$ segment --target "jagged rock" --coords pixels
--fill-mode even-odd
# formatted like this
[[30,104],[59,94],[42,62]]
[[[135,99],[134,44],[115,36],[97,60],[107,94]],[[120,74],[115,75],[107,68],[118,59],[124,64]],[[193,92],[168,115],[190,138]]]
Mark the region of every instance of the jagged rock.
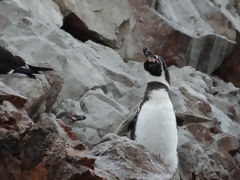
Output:
[[171,83],[171,98],[179,121],[181,122],[178,127],[179,135],[178,151],[179,159],[179,170],[180,176],[183,180],[192,179],[222,179],[227,178],[236,180],[240,172],[237,160],[233,157],[237,157],[238,151],[240,146],[238,141],[239,135],[240,123],[239,104],[240,90],[231,84],[228,84],[217,78],[209,76],[193,69],[192,67],[177,68],[172,66],[170,67]]
[[27,101],[26,97],[23,96],[19,94],[12,89],[6,86],[1,82],[0,83],[0,103],[1,103],[5,100],[9,101],[17,107],[19,108],[23,108],[25,105]]
[[[61,89],[61,85],[62,81],[58,79],[60,77],[52,75],[51,78],[49,75],[49,82],[47,80],[43,75],[39,75],[37,79],[31,79],[27,77],[25,77],[14,75],[2,75],[0,78],[2,82],[6,84],[8,86],[17,91],[18,93],[27,98],[27,103],[26,101],[25,107],[27,111],[30,116],[34,116],[37,113],[44,112],[42,111],[50,110],[58,95]],[[51,83],[51,87],[49,83],[50,81]]]
[[83,110],[87,115],[87,120],[83,121],[79,121],[73,124],[72,126],[81,127],[81,128],[86,127],[92,128],[98,131],[99,135],[103,136],[111,131],[112,133],[117,126],[119,124],[124,120],[124,116],[128,113],[128,109],[120,104],[116,101],[113,99],[111,99],[100,90],[96,90],[98,91],[89,91],[81,100],[81,104],[83,108]]
[[83,128],[75,127],[77,126],[73,125],[72,130],[76,135],[81,142],[87,146],[87,147],[92,148],[101,141],[101,138],[97,130],[93,128],[85,127],[83,125]]
[[[191,115],[191,114],[204,117],[213,123],[220,124],[221,131],[231,134],[236,137],[239,137],[240,133],[239,128],[240,130],[240,107],[239,102],[240,94],[240,90],[231,84],[224,83],[223,81],[217,78],[211,77],[207,75],[195,70],[189,66],[182,68],[177,68],[172,66],[169,68],[171,79],[171,97],[176,113],[183,114],[185,113]],[[187,123],[187,119],[185,119],[185,123]],[[193,122],[191,118],[189,122]]]
[[45,100],[46,112],[50,112],[51,111],[54,104],[57,100],[57,98],[61,91],[62,90],[63,80],[60,76],[61,75],[59,75],[54,72],[48,72],[46,75],[46,79],[47,79],[50,86],[50,87],[47,92],[47,95]]
[[0,139],[4,137],[4,135],[9,134],[7,133],[12,132],[12,134],[17,135],[18,133],[22,133],[26,131],[28,129],[34,124],[32,120],[29,117],[27,113],[24,109],[20,108],[18,108],[11,103],[7,100],[4,100],[0,105]]
[[102,142],[91,150],[91,154],[93,154],[96,158],[96,171],[100,171],[104,170],[108,172],[107,176],[110,179],[147,179],[149,180],[162,179],[162,180],[171,178],[171,174],[169,172],[167,168],[162,162],[159,156],[155,156],[155,155],[149,152],[142,146],[137,144],[129,139],[125,137],[118,137],[112,134],[107,134],[104,138]]
[[213,127],[197,123],[192,124],[184,126],[179,129],[179,140],[178,150],[179,158],[179,169],[180,175],[183,180],[194,179],[228,179],[237,180],[240,173],[240,169],[237,164],[233,157],[239,149],[240,145],[237,139],[231,135],[212,131],[212,128]]
[[100,42],[100,43],[109,45],[112,47],[116,46],[117,42],[117,35],[120,27],[129,19],[130,15],[130,7],[127,0],[122,0],[121,2],[117,0],[107,1],[109,0],[89,1],[85,0],[79,1],[74,0],[70,1],[64,0],[54,0],[59,6],[62,12],[65,17],[65,27],[63,29],[71,30],[69,31],[77,38],[84,41],[88,40],[92,40],[96,42]]
[[[142,52],[140,51],[143,45],[149,46],[155,54],[159,54],[165,58],[168,65],[175,64],[182,66],[183,65],[190,65],[204,72],[211,73],[218,67],[220,66],[222,61],[230,52],[234,44],[236,32],[240,27],[238,22],[234,28],[224,25],[232,21],[237,22],[238,19],[231,16],[225,17],[224,12],[227,14],[228,10],[221,13],[222,9],[208,1],[200,1],[202,2],[186,0],[185,2],[179,1],[154,0],[152,4],[152,10],[149,6],[149,2],[143,0],[141,1],[136,1],[129,1],[135,11],[134,10],[134,15],[136,22],[134,25],[133,31],[129,28],[121,50],[120,51],[123,56],[132,59],[142,59]],[[219,16],[225,20],[219,21],[215,21],[215,16]],[[225,29],[221,27],[226,27]]]
[[[156,54],[159,54],[165,58],[168,65],[190,65],[204,72],[211,73],[220,66],[224,59],[232,51],[236,38],[236,32],[240,31],[239,15],[237,12],[237,3],[232,1],[227,2],[219,1],[210,1],[205,0],[200,2],[187,0],[183,2],[179,1],[156,0],[152,1],[139,0],[139,1],[132,0],[124,1],[119,4],[115,1],[107,2],[103,0],[98,2],[86,1],[77,2],[73,1],[69,2],[64,0],[54,0],[60,6],[61,10],[65,16],[65,25],[63,28],[74,36],[83,41],[90,39],[96,42],[113,47],[118,50],[121,55],[124,59],[141,61],[143,60],[142,51],[142,47],[145,45],[149,46]],[[110,13],[114,10],[113,16],[105,16]],[[106,23],[103,25],[103,18]],[[233,26],[229,26],[230,22]]]
[[[33,14],[29,13],[16,3],[0,1],[0,15],[6,18],[9,23],[3,28],[0,44],[14,54],[19,55],[30,64],[47,66],[46,63],[50,63],[50,66],[62,76],[63,80],[62,90],[54,110],[57,114],[62,110],[57,110],[57,108],[63,109],[61,106],[63,99],[72,99],[80,102],[83,107],[85,102],[89,106],[94,105],[95,108],[88,112],[84,111],[90,125],[85,127],[96,129],[97,124],[102,125],[97,128],[100,137],[106,133],[112,131],[124,118],[127,113],[128,109],[122,107],[133,108],[139,101],[145,88],[143,68],[141,64],[135,62],[125,63],[118,53],[107,47],[95,43],[91,41],[84,43],[78,41],[56,26],[50,26]],[[39,112],[49,111],[56,98],[56,94],[60,91],[61,78],[53,76],[50,71],[46,76],[51,78],[47,80],[43,74],[35,81],[24,78],[18,78],[13,75],[3,76],[4,81],[9,80],[8,85],[20,92],[28,98],[28,111],[31,116],[36,113],[36,109]],[[93,92],[103,90],[102,95],[93,94],[87,97],[88,91]],[[18,15],[10,14],[5,17],[11,8]],[[79,110],[75,109],[73,113],[82,114],[82,106]],[[87,98],[103,105],[98,106],[92,102],[88,102]],[[72,107],[63,107],[65,111],[72,111]],[[111,119],[111,123],[107,123],[107,116]],[[32,23],[25,23],[26,18]],[[43,104],[41,103],[46,101],[47,105]]]
[[94,158],[90,157],[85,149],[84,145],[81,144],[68,126],[64,125],[61,121],[48,118],[41,120],[30,129],[16,137],[11,134],[11,133],[0,139],[0,159],[2,163],[0,165],[0,178],[8,180],[9,179],[59,179],[74,179],[78,178],[83,179],[92,178],[99,179],[105,179],[100,176],[93,170],[94,162],[95,162]]
[[30,4],[28,0],[12,0],[15,2],[22,8],[29,12],[35,17],[38,19],[39,19],[45,23],[46,23],[50,24],[48,25],[55,24],[60,27],[62,26],[62,21],[63,17],[60,11],[58,6],[51,0],[42,0],[41,3],[40,3],[36,1],[32,1]]
[[[240,87],[240,63],[239,59],[240,53],[240,46],[238,43],[235,48],[234,50],[229,57],[226,57],[222,65],[216,70],[215,74],[219,76],[222,79],[227,82],[232,82],[235,86]],[[239,43],[239,40],[238,41]]]

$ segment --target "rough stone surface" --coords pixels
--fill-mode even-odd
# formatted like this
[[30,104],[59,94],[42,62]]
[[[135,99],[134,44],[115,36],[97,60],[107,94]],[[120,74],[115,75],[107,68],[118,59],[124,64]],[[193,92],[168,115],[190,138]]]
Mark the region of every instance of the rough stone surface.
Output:
[[63,17],[60,11],[58,6],[51,0],[41,0],[41,3],[37,2],[38,1],[24,0],[12,0],[15,2],[22,8],[29,12],[35,17],[45,23],[51,24],[55,24],[60,27],[62,26],[62,21]]
[[[83,106],[87,98],[95,99],[97,103],[105,104],[90,112],[96,111],[94,116],[84,111],[89,120],[89,127],[93,127],[98,129],[99,137],[110,131],[123,120],[128,109],[124,109],[122,104],[127,105],[127,108],[131,108],[138,102],[141,97],[142,91],[144,87],[142,68],[141,64],[132,62],[125,64],[119,54],[107,47],[89,41],[85,43],[81,43],[53,24],[49,25],[33,14],[31,14],[20,6],[11,1],[1,1],[0,13],[3,17],[10,9],[17,13],[10,14],[5,18],[8,20],[3,30],[0,45],[4,47],[16,55],[20,56],[31,64],[42,65],[49,65],[62,76],[64,83],[62,86],[62,90],[57,102],[56,109],[63,99],[72,99],[83,102],[81,106]],[[4,81],[14,89],[22,90],[22,95],[26,95],[29,101],[35,105],[28,105],[32,108],[27,111],[33,115],[45,99],[47,99],[47,107],[41,106],[41,113],[50,107],[55,100],[53,95],[59,92],[62,81],[58,78],[52,77],[56,81],[49,83],[42,74],[36,81],[25,78],[12,78],[16,75],[9,75],[9,78],[4,77]],[[94,97],[94,94],[88,97],[84,95],[89,91],[93,92],[99,90],[103,90],[102,98]],[[101,112],[97,120],[102,126],[102,128],[97,128],[97,123],[95,126],[95,121],[99,112]],[[110,125],[107,125],[107,121],[105,116],[112,117]],[[125,97],[129,90],[134,95],[129,98]],[[65,108],[67,112],[72,109]],[[118,112],[119,108],[124,110]],[[59,82],[55,86],[54,82]],[[31,101],[31,99],[36,99],[36,101]],[[109,106],[109,112],[106,111]],[[7,79],[11,79],[7,83]],[[117,104],[114,106],[111,104]]]
[[[226,57],[223,63],[215,72],[215,74],[219,76],[222,79],[227,82],[232,82],[235,86],[240,87],[240,63],[239,59],[240,53],[240,44],[236,45],[233,51],[230,55],[231,56]],[[238,38],[238,44],[239,42],[239,36]]]
[[12,89],[6,86],[1,82],[0,83],[0,102],[3,102],[5,100],[9,101],[17,107],[19,108],[23,108],[25,105],[27,101],[27,99],[23,96],[22,96],[16,92]]
[[49,77],[49,82],[50,80],[52,84],[50,85],[46,78],[42,75],[39,75],[37,79],[31,79],[23,76],[13,75],[1,75],[0,80],[8,86],[17,91],[18,93],[27,98],[27,101],[25,105],[26,109],[30,116],[34,116],[35,114],[43,112],[48,109],[49,110],[50,110],[58,95],[60,93],[62,81],[58,81],[55,76]]
[[34,124],[33,122],[29,117],[25,109],[15,107],[14,105],[7,100],[4,100],[0,105],[0,138],[2,138],[2,137],[10,132],[16,135],[16,134],[25,132],[28,129]]
[[142,50],[143,45],[147,45],[157,54],[159,54],[167,60],[167,65],[190,65],[200,70],[209,74],[221,65],[225,57],[227,57],[232,50],[236,40],[236,34],[240,29],[239,5],[234,1],[212,1],[204,0],[200,2],[188,0],[181,1],[155,0],[150,1],[142,0],[126,0],[119,2],[114,0],[110,2],[103,0],[97,2],[84,0],[80,2],[60,0],[55,0],[65,17],[66,23],[63,28],[77,38],[84,41],[88,39],[110,46],[118,50],[118,51],[125,60],[143,61]]
[[[147,179],[152,180],[157,179],[161,179],[163,180],[172,178],[168,170],[159,157],[152,154],[147,151],[143,146],[139,145],[125,137],[118,138],[117,136],[110,134],[103,138],[103,142],[91,150],[91,153],[96,156],[96,167],[101,170],[105,170],[109,173],[108,175],[110,179]],[[121,172],[124,171],[124,173]]]
[[92,168],[95,160],[87,155],[88,153],[84,151],[85,147],[78,141],[74,134],[72,134],[70,130],[60,122],[48,118],[39,121],[36,125],[19,137],[13,136],[13,134],[9,134],[5,137],[1,137],[0,142],[0,157],[1,161],[0,170],[0,178],[8,180],[9,179],[73,179],[77,177],[81,179],[93,178],[98,179],[105,179],[97,175]]
[[[130,59],[143,59],[141,50],[144,44],[145,45],[149,46],[155,54],[159,54],[167,60],[167,65],[176,64],[180,66],[185,65],[190,65],[204,72],[211,73],[218,67],[220,66],[223,60],[230,52],[234,44],[236,33],[240,26],[236,25],[234,28],[224,25],[232,21],[236,22],[239,20],[239,16],[235,17],[226,17],[219,6],[208,1],[200,1],[202,2],[186,0],[184,2],[180,1],[171,1],[159,0],[152,1],[152,9],[149,5],[149,1],[140,1],[130,0],[129,2],[134,10],[133,16],[135,17],[135,21],[134,25],[131,25],[131,20],[128,27],[134,26],[134,28],[129,28],[126,34],[126,37],[123,42],[123,46],[120,51],[123,56]],[[214,20],[215,16],[222,17],[222,21]],[[228,12],[228,9],[223,12]],[[225,29],[221,27],[226,27]]]
[[192,67],[177,68],[172,66],[170,67],[171,83],[171,98],[177,115],[179,136],[178,150],[179,160],[179,170],[180,176],[183,180],[192,179],[223,179],[227,178],[232,179],[237,179],[240,172],[239,163],[235,157],[238,157],[240,144],[239,145],[240,113],[239,101],[240,97],[240,90],[232,85],[224,82],[218,78],[209,76],[193,69]]
[[238,150],[240,146],[238,140],[234,137],[228,134],[217,133],[212,131],[213,127],[197,123],[189,125],[183,126],[179,129],[179,143],[178,147],[179,163],[179,171],[180,175],[183,180],[192,179],[232,179],[237,180],[240,172],[238,165],[233,157]]
[[99,36],[99,40],[103,41],[107,44],[113,47],[117,45],[117,35],[120,27],[129,19],[130,13],[130,7],[127,0],[117,1],[119,0],[114,0],[110,1],[106,0],[92,1],[84,0],[80,1],[74,0],[54,0],[59,6],[62,12],[65,16],[71,14],[69,13],[74,13],[79,19],[73,28],[77,28],[77,26],[80,26],[80,32],[82,26],[86,27],[86,30],[91,31],[97,34],[94,36]]
[[210,77],[205,74],[195,70],[189,66],[182,68],[173,67],[169,67],[171,79],[171,97],[176,113],[184,113],[197,115],[201,116],[206,117],[213,123],[219,124],[222,131],[233,135],[239,138],[240,134],[239,128],[240,130],[240,106],[239,102],[240,96],[240,89],[233,86],[232,84],[228,84],[219,79],[220,78]]

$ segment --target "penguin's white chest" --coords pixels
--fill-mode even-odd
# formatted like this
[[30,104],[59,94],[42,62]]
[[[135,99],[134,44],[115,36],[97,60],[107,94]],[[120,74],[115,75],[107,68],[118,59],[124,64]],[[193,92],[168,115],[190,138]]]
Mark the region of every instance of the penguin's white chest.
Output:
[[176,120],[175,115],[172,104],[169,98],[167,91],[165,89],[153,90],[149,96],[149,100],[144,103],[138,116],[138,119],[136,125],[135,133],[136,137],[136,141],[141,144],[154,153],[160,155],[163,161],[168,165],[170,170],[175,171],[177,167],[178,162],[177,153],[176,148],[177,150],[178,134],[177,136]]

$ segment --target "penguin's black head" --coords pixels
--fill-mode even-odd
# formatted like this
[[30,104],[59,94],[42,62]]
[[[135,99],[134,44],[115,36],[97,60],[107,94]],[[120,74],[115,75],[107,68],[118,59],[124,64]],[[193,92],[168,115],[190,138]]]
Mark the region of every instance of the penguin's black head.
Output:
[[158,60],[154,61],[156,62],[151,62],[147,60],[144,62],[144,69],[150,73],[151,75],[156,76],[161,76],[162,74],[162,63]]
[[144,45],[143,52],[146,58],[146,61],[144,63],[144,69],[152,75],[155,76],[161,76],[162,72],[162,63],[160,58],[156,56],[151,53],[149,48],[145,46]]

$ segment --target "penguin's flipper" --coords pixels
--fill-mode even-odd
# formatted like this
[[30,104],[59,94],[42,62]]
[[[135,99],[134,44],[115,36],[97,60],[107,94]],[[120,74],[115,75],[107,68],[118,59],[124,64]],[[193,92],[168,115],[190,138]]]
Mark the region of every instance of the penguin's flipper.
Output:
[[130,131],[130,137],[131,139],[135,137],[133,137],[134,132],[133,134],[133,130],[135,127],[136,122],[138,115],[138,113],[139,105],[138,105],[134,107],[132,111],[130,111],[125,120],[115,129],[114,133],[120,136],[125,136],[125,135],[129,136],[128,132],[129,133]]

